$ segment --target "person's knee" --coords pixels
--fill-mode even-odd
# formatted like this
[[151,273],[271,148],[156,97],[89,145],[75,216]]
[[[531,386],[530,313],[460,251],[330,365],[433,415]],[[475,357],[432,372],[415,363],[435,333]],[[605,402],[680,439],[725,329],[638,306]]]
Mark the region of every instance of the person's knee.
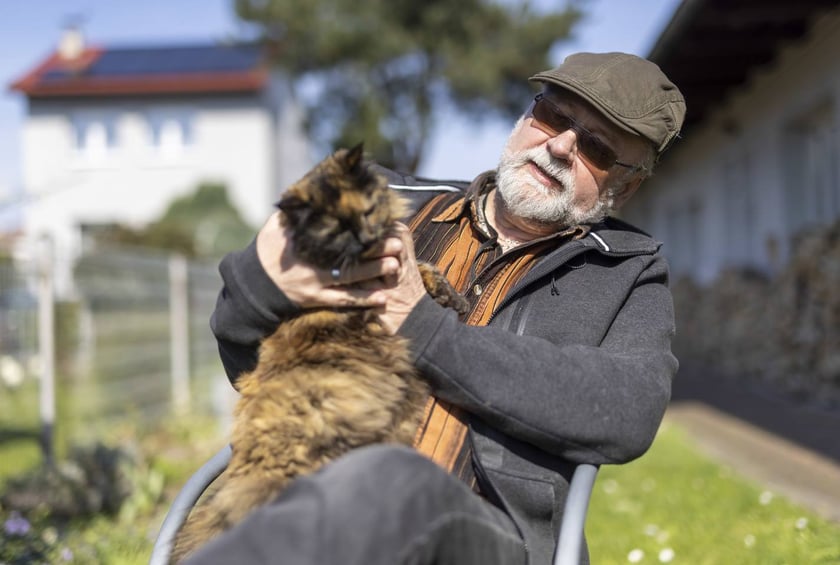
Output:
[[442,469],[415,450],[408,447],[391,444],[378,444],[354,450],[335,461],[324,469],[324,473],[333,477],[339,476],[344,480],[357,483],[374,483],[383,488],[388,485],[421,484],[445,474]]
[[378,511],[388,513],[421,506],[431,512],[445,511],[451,505],[455,491],[468,489],[440,467],[413,449],[397,445],[375,445],[354,450],[324,467],[322,471],[304,480],[312,481],[327,505],[343,508],[369,507],[371,512]]
[[414,449],[409,447],[396,444],[376,444],[354,450],[346,456],[350,459],[365,461],[374,467],[387,467],[397,473],[411,473],[428,471],[434,469],[440,469],[434,463]]

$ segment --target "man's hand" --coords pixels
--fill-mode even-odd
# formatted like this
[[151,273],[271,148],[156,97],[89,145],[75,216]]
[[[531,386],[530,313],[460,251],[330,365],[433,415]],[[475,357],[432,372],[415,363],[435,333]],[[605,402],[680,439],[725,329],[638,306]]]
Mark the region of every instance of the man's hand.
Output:
[[268,275],[290,300],[302,308],[331,307],[379,307],[382,323],[391,334],[395,333],[416,304],[426,293],[414,253],[413,241],[406,225],[398,224],[395,235],[386,239],[378,250],[370,254],[373,258],[341,271],[339,280],[335,280],[329,271],[315,268],[298,261],[288,231],[280,225],[278,213],[274,213],[257,235],[257,251],[261,264]]
[[387,298],[383,288],[389,278],[395,280],[399,278],[398,272],[400,268],[399,258],[403,250],[401,239],[388,237],[379,251],[373,254],[375,258],[342,271],[338,279],[334,279],[330,271],[315,268],[300,262],[295,255],[294,247],[287,230],[280,225],[278,212],[271,216],[258,234],[256,244],[258,256],[263,268],[268,275],[290,300],[302,308],[329,307],[380,307],[385,305]]
[[397,224],[396,237],[386,240],[386,247],[393,249],[400,248],[398,255],[399,261],[399,267],[396,273],[385,277],[387,288],[383,289],[386,300],[384,308],[379,317],[386,329],[392,334],[396,333],[411,311],[427,292],[424,285],[417,263],[411,233],[405,225]]

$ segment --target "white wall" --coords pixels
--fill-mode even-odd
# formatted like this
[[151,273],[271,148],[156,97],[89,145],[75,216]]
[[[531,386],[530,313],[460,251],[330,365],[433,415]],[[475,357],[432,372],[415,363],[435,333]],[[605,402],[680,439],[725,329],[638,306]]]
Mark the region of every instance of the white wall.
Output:
[[[26,189],[33,197],[25,209],[24,226],[27,234],[33,236],[46,232],[52,233],[61,248],[78,249],[80,244],[79,224],[117,222],[140,226],[159,217],[174,198],[192,192],[202,181],[217,181],[227,184],[231,198],[246,220],[256,227],[263,223],[279,193],[280,172],[302,173],[311,165],[305,150],[308,145],[301,133],[298,115],[278,107],[289,100],[263,95],[244,96],[136,99],[112,101],[34,101],[23,129],[23,179]],[[78,125],[97,121],[106,123],[112,140],[105,151],[87,153],[79,148]],[[154,123],[161,124],[167,120],[186,123],[186,141],[180,151],[177,143],[155,143]],[[298,120],[278,127],[278,118]]]
[[[784,48],[776,62],[756,72],[671,150],[656,173],[625,208],[623,215],[664,242],[675,276],[689,275],[702,282],[708,282],[727,266],[750,266],[770,273],[779,268],[790,252],[791,236],[802,229],[840,217],[840,145],[836,133],[840,124],[840,8],[821,18],[804,41]],[[819,133],[811,149],[825,153],[816,175],[808,173],[805,144],[792,133],[800,123]],[[826,190],[816,195],[821,199],[807,210],[796,210],[814,196],[814,183],[824,183]]]

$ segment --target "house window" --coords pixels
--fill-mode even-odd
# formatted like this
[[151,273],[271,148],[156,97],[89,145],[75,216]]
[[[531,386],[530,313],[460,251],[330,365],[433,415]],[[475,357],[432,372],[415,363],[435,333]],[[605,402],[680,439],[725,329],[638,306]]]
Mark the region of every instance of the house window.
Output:
[[76,150],[85,161],[93,163],[100,163],[105,161],[111,151],[116,145],[116,140],[114,120],[102,117],[91,117],[84,116],[75,118],[74,123]]
[[786,129],[784,153],[790,157],[784,160],[785,171],[786,217],[789,235],[793,235],[811,226],[825,225],[834,221],[840,214],[840,185],[838,175],[836,154],[840,149],[835,122],[835,112],[832,103],[824,103],[791,121]]
[[724,229],[726,240],[725,254],[724,261],[730,265],[754,265],[758,256],[757,251],[754,246],[756,225],[754,220],[756,213],[755,203],[752,194],[752,186],[749,171],[750,165],[747,155],[743,153],[735,153],[734,158],[724,164],[723,195],[723,202],[725,202]]
[[670,249],[668,256],[675,274],[680,275],[695,275],[697,270],[699,259],[700,221],[700,209],[696,201],[689,200],[671,205],[667,217],[667,239]]
[[149,116],[149,121],[151,133],[151,141],[159,156],[167,160],[175,159],[182,156],[186,149],[192,145],[192,119],[186,112],[157,112]]

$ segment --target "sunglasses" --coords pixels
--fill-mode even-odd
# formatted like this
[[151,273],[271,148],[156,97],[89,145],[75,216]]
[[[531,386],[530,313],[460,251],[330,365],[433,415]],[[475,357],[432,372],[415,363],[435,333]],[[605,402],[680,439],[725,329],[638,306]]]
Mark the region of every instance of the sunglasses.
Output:
[[530,112],[537,128],[554,137],[570,129],[575,132],[577,139],[577,145],[580,155],[584,160],[600,170],[605,171],[615,165],[636,170],[643,170],[643,167],[618,161],[616,153],[611,147],[564,112],[541,93],[535,96]]

